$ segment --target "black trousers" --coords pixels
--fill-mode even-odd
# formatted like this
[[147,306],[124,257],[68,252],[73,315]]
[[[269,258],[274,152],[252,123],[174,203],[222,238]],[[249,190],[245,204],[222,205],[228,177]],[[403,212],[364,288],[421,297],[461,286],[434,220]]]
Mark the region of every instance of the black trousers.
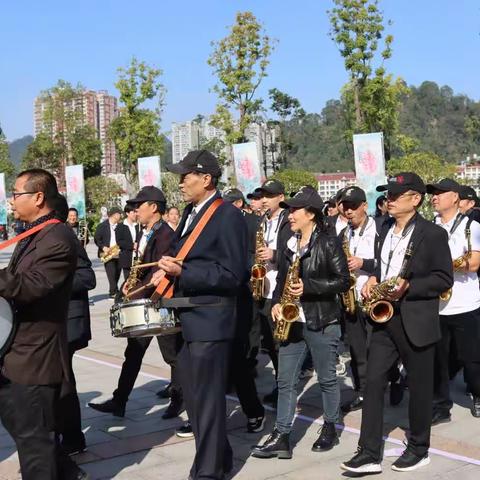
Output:
[[368,336],[367,329],[368,321],[366,315],[357,304],[356,310],[353,315],[345,313],[344,318],[344,328],[350,350],[351,360],[350,365],[352,373],[354,389],[361,395],[363,395],[365,388],[367,369],[367,352],[368,348],[367,343]]
[[71,344],[69,344],[69,364],[70,374],[74,388],[58,401],[57,414],[57,432],[62,435],[62,442],[68,444],[74,444],[83,443],[85,439],[82,429],[80,404],[76,387],[76,381],[73,369],[72,361],[75,350]]
[[372,333],[368,358],[367,373],[359,445],[374,458],[380,460],[382,455],[384,393],[389,379],[391,367],[397,364],[399,357],[407,369],[410,398],[409,403],[409,421],[410,427],[409,448],[417,455],[422,456],[427,453],[430,443],[430,435],[432,412],[434,355],[435,349],[435,344],[424,347],[416,347],[409,340],[404,330],[400,314],[395,314],[390,321],[384,324],[374,324]]
[[262,339],[261,345],[266,349],[271,360],[275,371],[275,377],[277,377],[278,367],[278,351],[279,347],[278,342],[276,342],[273,336],[274,328],[274,323],[271,316],[272,300],[264,298],[256,303],[257,311],[260,321],[260,328]]
[[449,383],[450,379],[450,367],[452,364],[464,367],[464,377],[468,387],[474,396],[480,397],[480,309],[455,315],[440,315],[440,321],[442,336],[441,340],[436,344],[435,353],[435,371],[434,410],[450,410],[453,405],[450,395]]
[[[134,385],[141,367],[142,361],[148,347],[153,337],[143,337],[139,338],[127,338],[127,346],[124,353],[125,359],[122,365],[122,368],[117,387],[113,394],[114,400],[121,404],[126,404]],[[156,337],[163,359],[171,368],[172,399],[177,399],[181,400],[182,392],[178,376],[177,363],[177,357],[183,341],[181,332],[173,335],[159,336]]]
[[121,270],[118,259],[113,259],[108,262],[104,264],[105,269],[107,277],[109,284],[109,294],[112,295],[116,294],[118,291],[118,283],[120,276]]
[[130,274],[131,270],[131,268],[122,268],[122,269],[124,280],[125,281],[127,280]]
[[73,461],[63,453],[59,447],[55,430],[55,405],[59,392],[59,387],[54,385],[23,385],[10,382],[1,376],[0,381],[0,418],[5,428],[14,440],[17,448],[23,480],[68,480],[77,478],[79,470]]
[[179,355],[179,367],[182,385],[188,415],[195,436],[196,452],[190,474],[194,480],[206,479],[219,480],[224,479],[224,473],[231,469],[233,460],[232,451],[227,437],[226,424],[226,402],[225,398],[228,380],[229,362],[231,354],[231,343],[227,341],[212,341],[208,342],[184,342]]

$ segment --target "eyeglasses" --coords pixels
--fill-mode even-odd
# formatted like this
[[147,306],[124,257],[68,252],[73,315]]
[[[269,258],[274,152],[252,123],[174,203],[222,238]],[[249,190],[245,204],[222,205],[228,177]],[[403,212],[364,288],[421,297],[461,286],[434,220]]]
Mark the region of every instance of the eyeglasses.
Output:
[[15,200],[20,196],[27,194],[34,194],[39,192],[12,192],[13,200]]
[[408,193],[407,192],[403,193],[398,193],[394,194],[389,192],[387,192],[386,197],[388,200],[392,200],[395,201],[403,197],[412,196],[418,194],[416,192],[412,192]]

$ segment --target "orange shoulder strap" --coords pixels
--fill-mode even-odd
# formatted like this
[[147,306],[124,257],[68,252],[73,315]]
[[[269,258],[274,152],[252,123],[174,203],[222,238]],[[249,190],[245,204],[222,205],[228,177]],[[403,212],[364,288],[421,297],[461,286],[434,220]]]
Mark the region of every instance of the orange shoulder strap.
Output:
[[[217,209],[223,202],[222,198],[218,198],[207,209],[198,222],[177,254],[177,258],[184,260],[200,235],[206,225]],[[160,282],[152,296],[152,300],[156,300],[160,297],[168,298],[172,298],[174,287],[174,280],[166,275]]]
[[50,219],[12,238],[4,242],[0,243],[0,250],[1,250],[26,238],[41,230],[48,225],[51,224],[61,223],[61,221],[57,219]]

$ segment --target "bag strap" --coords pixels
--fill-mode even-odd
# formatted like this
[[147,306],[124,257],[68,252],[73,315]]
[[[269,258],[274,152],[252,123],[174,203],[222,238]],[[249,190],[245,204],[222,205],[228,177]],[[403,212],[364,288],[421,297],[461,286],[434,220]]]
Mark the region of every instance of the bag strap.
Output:
[[0,250],[4,249],[11,245],[16,243],[28,237],[41,230],[48,225],[52,224],[61,223],[61,221],[57,219],[50,219],[12,238],[4,242],[0,243]]
[[[211,204],[202,216],[180,249],[176,256],[183,261],[188,254],[203,230],[219,206],[223,204],[223,200],[220,197]],[[155,301],[160,297],[169,298],[173,298],[174,281],[171,277],[165,276],[160,282],[152,296],[151,299]]]

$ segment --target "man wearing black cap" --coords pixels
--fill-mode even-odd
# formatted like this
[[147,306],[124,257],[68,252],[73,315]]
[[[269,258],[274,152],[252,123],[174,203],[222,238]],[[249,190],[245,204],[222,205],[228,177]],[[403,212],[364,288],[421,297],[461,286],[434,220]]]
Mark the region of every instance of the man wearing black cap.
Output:
[[195,438],[196,454],[190,473],[191,479],[223,479],[225,474],[232,469],[232,452],[226,433],[226,393],[231,345],[236,329],[236,297],[249,278],[247,254],[247,227],[241,212],[231,204],[216,200],[221,199],[217,186],[221,173],[216,156],[205,150],[189,152],[182,161],[167,167],[170,171],[180,175],[179,187],[184,199],[189,204],[184,211],[179,227],[173,254],[177,255],[205,214],[212,204],[217,207],[182,262],[170,256],[163,256],[158,264],[162,272],[155,274],[152,280],[157,284],[161,281],[163,273],[175,278],[174,301],[185,302],[190,306],[177,309],[182,328],[184,343],[178,358],[182,386],[188,414]]
[[428,453],[431,427],[435,344],[440,340],[440,325],[438,311],[440,294],[453,285],[453,273],[447,234],[443,229],[424,219],[417,211],[423,200],[426,188],[420,177],[414,173],[404,172],[389,178],[388,184],[377,187],[377,191],[387,191],[388,212],[393,217],[385,223],[375,249],[375,274],[370,277],[362,290],[362,295],[369,300],[374,285],[392,278],[396,279],[396,288],[383,297],[393,305],[393,316],[385,323],[374,323],[370,342],[361,430],[358,453],[350,460],[340,466],[351,472],[367,474],[381,472],[384,392],[388,381],[389,370],[400,358],[408,373],[410,398],[409,411],[410,434],[407,448],[391,467],[396,471],[412,471],[429,463]]
[[[446,178],[435,184],[427,184],[427,191],[431,196],[431,203],[438,215],[435,220],[438,225],[445,229],[448,234],[452,261],[454,262],[454,283],[449,295],[443,296],[440,302],[440,322],[442,338],[436,347],[435,370],[435,384],[434,407],[432,421],[433,425],[450,421],[450,411],[453,405],[449,389],[449,365],[463,365],[466,383],[473,396],[471,412],[474,417],[480,417],[480,352],[478,346],[480,342],[480,293],[477,272],[480,266],[480,225],[459,211],[459,194],[462,188],[455,180]],[[454,344],[456,348],[449,348]]]
[[342,407],[343,411],[353,411],[362,407],[365,387],[367,363],[367,329],[368,319],[358,303],[361,299],[361,290],[374,270],[374,247],[377,234],[375,220],[367,215],[368,206],[365,191],[358,187],[352,186],[343,190],[339,198],[339,203],[349,224],[340,234],[344,247],[347,246],[349,252],[348,259],[349,270],[355,279],[354,291],[356,300],[353,307],[355,311],[345,312],[344,323],[345,331],[350,349],[351,359],[351,366],[354,388],[358,395],[351,403]]
[[254,191],[254,192],[247,194],[247,199],[250,200],[250,207],[252,211],[252,213],[258,216],[262,216],[264,214],[264,210],[262,198],[261,193],[257,191]]
[[461,185],[459,191],[459,208],[460,212],[466,215],[476,221],[480,223],[480,201],[475,191],[471,186]]
[[[108,212],[108,219],[98,225],[94,237],[94,241],[98,248],[98,256],[108,253],[110,248],[117,245],[116,234],[116,229],[121,218],[122,210],[117,207],[112,207]],[[118,292],[118,283],[121,271],[118,258],[118,256],[108,261],[104,265],[109,285],[109,295],[113,300]]]
[[[128,200],[128,204],[134,206],[137,213],[139,223],[145,226],[140,235],[136,255],[141,259],[142,263],[150,263],[155,261],[163,255],[171,254],[174,231],[162,219],[166,206],[166,199],[161,190],[152,186],[146,186],[140,190],[135,198]],[[90,407],[102,412],[109,413],[122,418],[125,413],[125,407],[137,377],[146,351],[153,337],[144,337],[142,338],[128,338],[124,361],[117,388],[114,392],[112,399],[99,404],[89,403]],[[182,342],[181,333],[156,337],[164,360],[171,368],[171,402],[161,418],[168,419],[178,416],[184,409],[182,393],[176,367],[176,358]],[[135,289],[148,285],[157,267],[151,267],[140,270],[139,279]],[[149,298],[153,292],[154,287],[143,290],[139,295],[133,295],[130,299]],[[124,283],[123,294],[127,294],[127,287]]]

